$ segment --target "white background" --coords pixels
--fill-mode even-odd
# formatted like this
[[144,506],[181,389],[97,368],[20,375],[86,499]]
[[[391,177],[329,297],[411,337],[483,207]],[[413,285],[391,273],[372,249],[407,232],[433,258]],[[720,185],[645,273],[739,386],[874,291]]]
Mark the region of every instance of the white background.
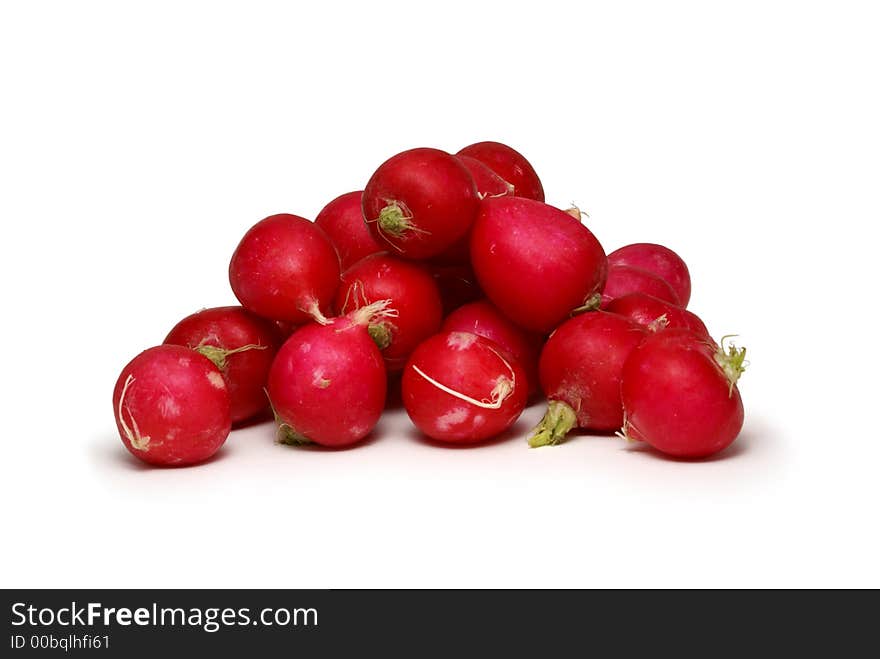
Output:
[[[3,229],[2,422],[0,585],[5,586],[301,587],[424,586],[879,586],[877,519],[880,437],[877,426],[877,226],[880,219],[879,17],[870,2],[611,3],[446,1],[441,3],[4,2],[0,17],[0,216]],[[472,449],[440,449],[420,442],[403,413],[387,416],[368,445],[337,453],[274,446],[270,424],[234,433],[217,459],[197,468],[169,470],[144,469],[125,453],[114,428],[110,393],[120,369],[138,351],[158,343],[179,318],[201,307],[235,303],[226,280],[227,261],[244,230],[267,214],[288,211],[312,218],[327,200],[363,185],[379,162],[405,148],[430,145],[452,150],[484,138],[505,141],[525,153],[540,173],[551,204],[577,203],[592,215],[588,223],[608,250],[636,240],[666,243],[687,258],[694,282],[692,304],[716,335],[738,331],[752,363],[740,385],[748,414],[741,438],[726,454],[702,463],[674,462],[614,439],[579,436],[561,447],[529,451],[523,437],[542,409],[529,408],[507,441]]]

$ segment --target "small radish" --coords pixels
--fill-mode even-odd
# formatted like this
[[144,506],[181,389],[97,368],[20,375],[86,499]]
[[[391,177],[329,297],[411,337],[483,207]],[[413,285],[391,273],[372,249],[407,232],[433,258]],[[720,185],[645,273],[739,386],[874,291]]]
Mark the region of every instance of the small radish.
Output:
[[538,359],[542,341],[539,335],[530,334],[518,327],[486,300],[480,300],[463,305],[446,317],[441,329],[445,332],[454,331],[469,332],[493,341],[522,366],[525,372],[528,392],[532,394],[538,391]]
[[344,272],[335,302],[335,307],[339,314],[345,314],[382,300],[389,300],[389,306],[397,312],[392,316],[387,314],[369,326],[369,331],[379,347],[389,371],[402,370],[409,356],[419,343],[439,330],[442,319],[442,303],[437,286],[429,271],[417,264],[399,259],[384,252],[366,257]]
[[428,267],[438,287],[443,305],[443,312],[444,316],[463,305],[481,298],[483,294],[478,285],[472,268],[469,263],[454,265],[442,265],[431,263]]
[[182,466],[198,463],[212,456],[226,440],[231,428],[229,391],[222,375],[209,359],[183,346],[163,345],[148,349],[137,356],[123,369],[116,383],[113,395],[113,404],[117,427],[123,443],[132,454],[146,463],[163,466]]
[[458,158],[469,171],[475,183],[480,197],[514,195],[514,186],[496,173],[487,165],[475,158],[465,155],[459,155]]
[[543,333],[550,332],[579,306],[596,306],[605,282],[607,267],[606,256],[599,242],[585,226],[565,212],[537,201],[514,197],[485,198],[471,235],[471,260],[480,286],[492,303],[517,324],[526,329]]
[[638,292],[628,294],[614,299],[605,307],[606,311],[628,317],[639,324],[653,331],[664,329],[687,329],[705,338],[710,338],[707,328],[701,319],[694,313],[653,296]]
[[459,159],[441,150],[429,148],[417,148],[397,154],[381,165],[371,177],[364,190],[362,204],[363,215],[374,237],[382,244],[387,244],[396,255],[411,259],[422,259],[439,255],[468,233],[479,207],[479,196],[473,178]]
[[315,313],[327,311],[338,286],[340,270],[338,253],[327,236],[321,229],[302,217],[288,214],[278,214],[266,218],[255,225],[245,234],[232,257],[229,268],[229,277],[233,291],[243,306],[258,315],[274,320],[286,321],[298,324],[310,320]]
[[265,395],[265,387],[270,366],[280,343],[279,331],[272,322],[257,316],[241,307],[229,306],[202,310],[185,318],[176,324],[162,343],[189,347],[209,358],[218,368],[226,381],[231,399],[231,419],[233,424],[240,423],[268,410],[268,402]]
[[387,249],[376,241],[364,220],[362,212],[362,191],[355,191],[340,196],[328,203],[319,213],[315,219],[315,225],[324,230],[336,248],[340,258],[342,271],[346,269],[361,259],[369,255]]
[[474,334],[462,332],[443,332],[428,339],[416,349],[405,368],[402,381],[402,395],[405,408],[413,423],[426,435],[436,440],[455,443],[473,443],[496,436],[514,423],[520,415],[525,405],[527,394],[524,371],[517,362],[503,355],[503,349],[496,344]]
[[549,402],[548,411],[529,439],[529,444],[533,447],[560,443],[573,427],[595,430],[616,430],[623,424],[623,411],[620,394],[620,384],[623,365],[630,353],[645,337],[647,330],[631,320],[615,314],[597,311],[580,314],[565,322],[548,339],[541,354],[539,368],[541,386]]
[[543,202],[545,198],[542,184],[533,167],[521,154],[510,147],[498,142],[487,141],[470,145],[460,150],[457,155],[471,157],[485,164],[500,177],[514,186],[514,195]]
[[648,271],[666,281],[674,291],[682,307],[686,307],[690,299],[691,293],[691,282],[687,265],[679,255],[665,246],[649,243],[637,243],[624,246],[608,254],[609,265],[623,265]]
[[650,336],[631,353],[624,366],[621,383],[621,393],[625,416],[621,433],[629,439],[644,441],[663,453],[682,458],[697,458],[709,456],[724,449],[734,441],[742,428],[744,417],[743,405],[736,383],[745,368],[745,349],[725,345],[727,337],[723,338],[720,346],[685,330],[668,330]]
[[660,299],[679,307],[679,299],[672,287],[663,279],[647,271],[628,266],[609,264],[607,278],[602,294],[601,308],[605,310],[612,300],[633,293],[644,293]]
[[376,425],[384,406],[387,388],[386,370],[379,350],[367,330],[367,326],[390,312],[384,300],[340,317],[307,324],[296,330],[280,349],[270,371],[267,390],[279,427],[277,436],[280,443],[296,445],[312,442],[326,447],[339,447],[351,445],[363,439]]

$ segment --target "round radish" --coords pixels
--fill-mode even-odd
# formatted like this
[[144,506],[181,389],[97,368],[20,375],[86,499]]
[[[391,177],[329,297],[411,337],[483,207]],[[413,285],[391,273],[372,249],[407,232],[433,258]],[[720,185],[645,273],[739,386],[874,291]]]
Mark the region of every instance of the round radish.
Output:
[[638,292],[628,294],[614,299],[605,306],[606,311],[628,317],[639,324],[653,331],[664,329],[687,329],[705,338],[710,338],[707,328],[701,319],[694,313],[653,296]]
[[113,395],[113,404],[117,427],[123,443],[133,455],[149,464],[165,466],[183,466],[200,462],[212,456],[226,440],[231,428],[229,391],[222,375],[210,360],[188,348],[175,345],[163,345],[148,349],[137,356],[123,369],[116,383]]
[[438,255],[450,247],[467,233],[473,222],[479,206],[479,197],[474,181],[467,169],[458,158],[438,149],[417,148],[393,156],[379,167],[370,179],[364,191],[362,203],[363,214],[375,239],[390,246],[397,255],[412,259],[422,259]]
[[466,303],[477,300],[483,295],[476,281],[476,277],[469,263],[454,265],[440,265],[432,263],[428,266],[438,288],[442,300],[444,316]]
[[383,252],[366,257],[342,274],[342,283],[336,297],[335,308],[341,315],[382,300],[389,300],[389,305],[396,313],[392,316],[387,314],[369,326],[369,331],[379,347],[389,371],[402,370],[411,352],[425,339],[438,331],[442,320],[442,303],[437,286],[431,274],[419,265],[396,258]]
[[666,281],[674,291],[682,307],[686,307],[690,299],[691,293],[691,282],[687,265],[679,255],[665,246],[649,243],[637,243],[624,246],[608,254],[609,265],[623,265],[648,271]]
[[530,395],[538,390],[538,359],[541,343],[540,335],[529,334],[515,325],[488,301],[480,300],[463,305],[446,317],[441,329],[445,332],[455,331],[472,333],[495,342],[508,355],[522,366],[526,375],[527,389]]
[[202,310],[185,318],[176,324],[162,343],[185,346],[195,350],[210,359],[218,368],[226,381],[231,399],[231,419],[233,424],[240,423],[268,410],[268,403],[265,393],[266,381],[271,363],[280,343],[278,330],[273,323],[257,316],[239,306],[229,306]]
[[525,405],[527,394],[524,371],[517,362],[503,355],[503,349],[492,342],[474,334],[462,332],[443,332],[430,338],[418,347],[409,360],[403,373],[402,390],[404,406],[413,423],[427,436],[440,441],[456,443],[469,443],[481,441],[497,435],[514,423],[520,415]]
[[376,425],[384,406],[387,387],[387,375],[380,352],[367,330],[367,326],[388,312],[386,300],[341,317],[308,324],[296,330],[280,349],[270,371],[267,390],[279,427],[277,436],[280,443],[297,445],[311,442],[328,447],[348,446],[364,438]]
[[615,314],[596,311],[581,314],[565,322],[548,339],[540,356],[539,371],[541,387],[549,401],[548,411],[529,439],[529,444],[533,447],[560,443],[573,427],[595,430],[616,430],[623,424],[623,411],[620,394],[620,384],[623,365],[629,354],[643,339],[648,331],[631,320]]
[[314,315],[328,309],[338,286],[339,276],[339,257],[329,238],[322,230],[304,218],[288,214],[278,214],[266,218],[255,225],[245,234],[232,257],[229,269],[230,282],[234,293],[244,307],[261,316],[275,320],[302,323],[311,319]]
[[511,197],[485,198],[471,235],[471,260],[480,286],[492,303],[517,324],[529,330],[546,333],[552,330],[578,307],[596,304],[605,283],[607,264],[603,249],[591,232],[581,223],[565,212],[534,200]]
[[697,458],[709,456],[722,450],[733,442],[742,428],[744,416],[743,404],[736,383],[745,368],[745,349],[725,345],[726,336],[720,346],[685,330],[668,330],[650,336],[631,353],[624,366],[621,383],[621,393],[625,416],[622,432],[628,439],[644,441],[663,453],[682,458]]
[[501,143],[488,141],[473,144],[463,148],[458,152],[457,156],[467,156],[478,160],[486,165],[505,181],[513,185],[515,196],[527,198],[543,202],[545,198],[542,184],[533,167],[521,154],[510,147]]
[[475,158],[465,155],[459,155],[458,158],[469,171],[475,183],[480,197],[514,195],[514,186],[505,180],[495,172],[487,165]]
[[633,293],[644,293],[680,307],[678,297],[670,285],[663,279],[647,271],[632,267],[619,265],[609,265],[605,286],[602,292],[601,308],[605,310],[612,300]]
[[355,191],[340,196],[327,204],[319,213],[315,219],[315,224],[326,233],[336,248],[340,258],[342,270],[346,269],[364,257],[386,249],[376,241],[364,220],[362,210],[362,191]]

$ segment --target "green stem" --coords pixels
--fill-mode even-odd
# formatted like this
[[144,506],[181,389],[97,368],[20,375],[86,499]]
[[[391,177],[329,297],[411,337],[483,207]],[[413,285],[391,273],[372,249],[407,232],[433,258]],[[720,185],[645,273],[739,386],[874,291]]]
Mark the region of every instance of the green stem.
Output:
[[401,204],[393,200],[381,210],[377,221],[381,231],[387,234],[395,237],[399,237],[407,231],[414,228],[414,226],[411,221],[412,217]]
[[390,345],[392,338],[392,333],[388,323],[380,322],[368,326],[368,332],[370,336],[376,344],[379,350],[383,350]]
[[729,382],[729,396],[732,396],[732,390],[748,365],[748,363],[745,359],[746,353],[746,348],[738,348],[732,343],[726,346],[726,341],[737,335],[726,335],[721,338],[719,347],[714,356],[715,360],[724,372]]
[[584,301],[584,304],[572,310],[570,315],[573,316],[578,315],[585,312],[594,311],[600,308],[602,298],[601,293],[595,293]]
[[561,443],[569,432],[577,425],[577,419],[575,411],[572,407],[561,401],[553,400],[549,402],[548,409],[540,423],[536,427],[528,441],[531,448],[549,445],[555,445]]
[[226,349],[216,346],[203,344],[193,348],[198,352],[212,361],[220,371],[225,371],[227,365],[227,360],[230,355],[250,350],[265,350],[267,346],[253,344],[249,344],[233,349]]

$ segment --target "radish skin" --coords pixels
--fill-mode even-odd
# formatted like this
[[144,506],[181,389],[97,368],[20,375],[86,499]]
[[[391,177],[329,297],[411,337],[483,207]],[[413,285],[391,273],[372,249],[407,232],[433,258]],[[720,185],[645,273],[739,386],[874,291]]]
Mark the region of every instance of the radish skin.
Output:
[[541,387],[549,402],[548,411],[529,439],[530,446],[535,447],[561,443],[572,428],[606,431],[619,429],[623,421],[623,408],[620,395],[620,385],[623,366],[630,353],[646,336],[647,330],[628,318],[600,311],[582,313],[565,322],[548,339],[541,354],[539,368]]
[[599,242],[585,226],[565,212],[537,201],[514,197],[485,198],[471,235],[471,261],[480,286],[492,303],[504,314],[522,328],[539,333],[548,333],[577,309],[585,305],[598,305],[599,296],[604,286],[607,273],[607,259]]
[[687,310],[655,297],[644,293],[631,293],[614,299],[604,307],[606,311],[628,317],[634,321],[652,331],[659,331],[665,329],[686,329],[709,340],[710,335],[703,321],[695,314]]
[[633,293],[643,293],[658,298],[676,306],[680,306],[678,297],[670,285],[664,280],[650,272],[629,266],[615,265],[609,265],[606,283],[602,293],[601,309],[606,309],[613,299]]
[[545,199],[543,186],[533,167],[523,155],[507,145],[498,142],[486,141],[473,144],[461,149],[457,155],[471,157],[483,163],[505,181],[514,186],[513,195],[543,202]]
[[380,245],[373,236],[364,220],[362,210],[362,191],[355,191],[337,197],[326,205],[315,218],[315,225],[321,228],[331,240],[339,255],[342,271],[346,270],[362,258],[385,250],[387,246]]
[[133,359],[122,371],[115,385],[113,396],[114,415],[121,440],[132,455],[149,464],[159,466],[182,466],[195,464],[211,457],[225,442],[231,427],[229,390],[222,375],[209,359],[186,347],[174,345],[163,345],[146,350]]
[[691,281],[688,267],[682,258],[672,250],[662,245],[650,243],[635,243],[619,248],[608,255],[609,265],[622,265],[641,269],[651,273],[667,282],[674,292],[681,306],[686,308],[691,296]]

